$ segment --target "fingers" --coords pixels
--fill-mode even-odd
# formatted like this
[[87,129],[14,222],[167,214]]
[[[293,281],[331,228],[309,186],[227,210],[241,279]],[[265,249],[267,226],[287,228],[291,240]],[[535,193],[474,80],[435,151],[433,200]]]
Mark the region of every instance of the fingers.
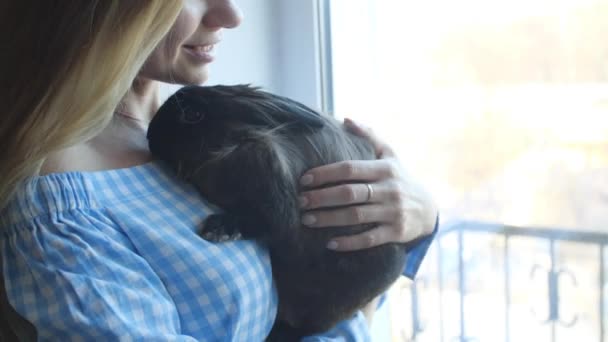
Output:
[[373,146],[376,153],[377,158],[392,157],[395,155],[391,147],[381,140],[377,136],[370,128],[355,123],[352,119],[344,118],[344,124],[347,129],[353,133],[368,140]]
[[360,234],[335,238],[329,241],[327,248],[338,251],[352,251],[365,249],[395,241],[395,229],[387,225],[380,225],[378,227]]
[[328,243],[327,248],[339,251],[350,251],[364,249],[391,242],[403,243],[408,242],[422,235],[426,226],[429,200],[410,179],[400,165],[391,148],[382,141],[371,131],[347,119],[344,124],[351,132],[369,140],[376,150],[378,160],[345,161],[322,166],[307,171],[300,180],[304,190],[299,197],[302,210],[307,210],[302,217],[302,223],[312,229],[322,229],[322,227],[336,227],[372,223],[379,225],[375,228],[357,235],[336,237]]
[[355,184],[345,184],[327,188],[304,192],[299,196],[300,208],[307,210],[325,207],[332,207],[363,203],[372,203],[380,201],[387,197],[386,190],[386,186],[379,183],[359,183]]
[[308,170],[300,179],[300,184],[308,188],[312,188],[338,182],[374,182],[389,178],[394,178],[400,172],[395,164],[394,160],[388,159],[380,160],[354,160],[338,162],[322,166]]
[[368,205],[360,205],[343,208],[339,208],[331,210],[315,211],[311,211],[307,212],[302,215],[302,223],[306,226],[314,228],[324,227],[335,227],[361,224],[379,222],[392,222],[401,220],[402,212],[399,208],[385,205],[370,204]]

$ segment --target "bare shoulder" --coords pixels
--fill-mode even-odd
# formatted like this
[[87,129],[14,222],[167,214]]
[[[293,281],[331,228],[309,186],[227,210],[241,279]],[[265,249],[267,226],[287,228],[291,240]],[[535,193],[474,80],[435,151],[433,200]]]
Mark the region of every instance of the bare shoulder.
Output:
[[100,167],[99,160],[92,149],[86,144],[81,144],[51,154],[44,162],[40,171],[40,175],[44,175],[53,173],[57,173],[75,171],[92,171]]
[[111,124],[98,136],[86,142],[52,153],[43,164],[40,173],[42,175],[53,173],[69,172],[74,171],[98,171],[125,168],[143,164],[152,160],[148,147],[145,130],[123,125],[113,125]]

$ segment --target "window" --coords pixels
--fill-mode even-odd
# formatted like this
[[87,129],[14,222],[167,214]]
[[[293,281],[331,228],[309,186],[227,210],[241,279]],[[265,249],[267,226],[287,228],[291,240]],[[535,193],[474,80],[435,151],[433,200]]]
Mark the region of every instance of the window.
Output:
[[391,291],[390,308],[394,340],[440,341],[467,340],[492,341],[604,341],[606,322],[606,244],[608,240],[608,3],[600,0],[426,0],[332,0],[325,3],[331,24],[326,37],[331,39],[331,102],[337,118],[347,116],[370,126],[397,150],[404,165],[427,184],[442,208],[441,233],[414,284],[403,281]]

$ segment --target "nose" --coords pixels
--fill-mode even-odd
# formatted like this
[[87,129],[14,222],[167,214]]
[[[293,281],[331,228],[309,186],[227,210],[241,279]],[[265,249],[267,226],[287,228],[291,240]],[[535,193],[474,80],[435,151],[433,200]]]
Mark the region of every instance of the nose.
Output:
[[208,7],[202,21],[204,26],[210,29],[233,28],[237,27],[243,19],[243,13],[233,0],[208,0]]

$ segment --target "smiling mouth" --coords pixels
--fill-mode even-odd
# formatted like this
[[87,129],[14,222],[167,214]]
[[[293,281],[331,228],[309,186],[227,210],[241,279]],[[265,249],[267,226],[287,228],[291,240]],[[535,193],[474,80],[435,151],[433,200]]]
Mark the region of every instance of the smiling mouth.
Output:
[[213,51],[215,44],[206,44],[204,45],[183,45],[184,49],[188,55],[198,62],[207,63],[213,61],[213,56],[211,52]]
[[207,45],[184,45],[185,48],[192,51],[196,53],[201,53],[199,54],[205,53],[209,53],[213,50],[214,46],[214,44],[211,44]]

